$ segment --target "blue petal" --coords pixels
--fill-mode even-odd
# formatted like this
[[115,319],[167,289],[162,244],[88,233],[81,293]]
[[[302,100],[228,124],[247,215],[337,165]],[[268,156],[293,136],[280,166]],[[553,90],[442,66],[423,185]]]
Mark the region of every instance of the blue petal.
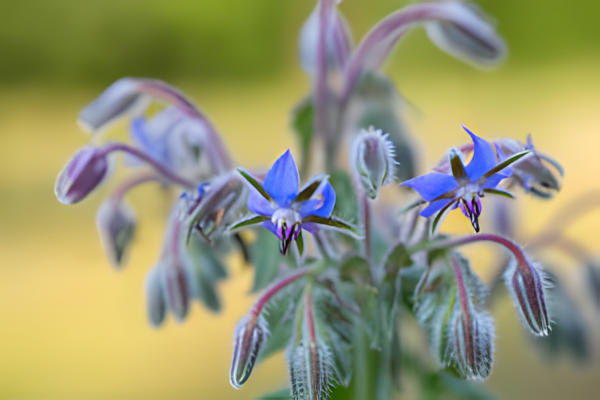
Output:
[[270,221],[263,221],[261,225],[265,228],[267,229],[277,236],[277,230],[275,225]]
[[469,134],[474,144],[473,156],[469,164],[464,168],[471,181],[475,181],[484,175],[488,171],[494,167],[496,163],[496,158],[494,150],[490,143],[476,135],[463,125],[463,129]]
[[430,201],[456,188],[458,185],[453,176],[436,172],[432,172],[421,176],[416,177],[401,183],[401,185],[410,187],[411,188],[418,192],[425,201]]
[[281,207],[289,207],[298,194],[299,184],[299,177],[297,167],[292,155],[288,149],[273,165],[266,176],[263,186],[266,191],[275,201]]
[[442,199],[435,201],[431,203],[424,209],[420,212],[420,215],[427,218],[431,217],[434,214],[443,208],[449,203],[452,201],[456,201],[454,200],[456,199],[453,198],[449,199]]
[[274,211],[272,204],[253,188],[250,191],[247,202],[247,206],[249,210],[259,215],[267,216],[271,216]]
[[305,218],[306,216],[313,215],[328,218],[331,214],[335,205],[336,200],[336,196],[335,192],[333,188],[328,181],[322,191],[320,199],[312,199],[308,200],[301,205],[299,212],[302,218]]
[[491,189],[496,187],[501,181],[507,177],[507,176],[502,173],[497,173],[492,175],[488,178],[486,180],[481,187],[481,189]]

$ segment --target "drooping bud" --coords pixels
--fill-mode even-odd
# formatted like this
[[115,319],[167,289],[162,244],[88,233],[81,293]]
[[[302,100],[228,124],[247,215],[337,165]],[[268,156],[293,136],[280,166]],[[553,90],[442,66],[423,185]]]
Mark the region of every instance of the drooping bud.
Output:
[[105,153],[101,150],[97,148],[89,146],[85,146],[78,151],[70,160],[59,174],[55,186],[55,195],[59,202],[66,205],[74,204],[82,200],[98,186],[106,176],[108,169],[108,161]]
[[118,268],[124,265],[127,251],[133,239],[136,225],[136,218],[133,209],[126,203],[122,200],[116,200],[110,197],[99,206],[96,216],[96,222],[102,245],[109,261],[113,267]]
[[294,400],[325,400],[329,398],[329,392],[333,378],[332,357],[329,348],[324,344],[319,342],[313,343],[306,339],[300,341],[295,345],[289,347],[287,355],[287,359],[290,377],[291,393]]
[[[328,67],[334,67],[343,68],[348,60],[352,49],[352,38],[348,24],[344,17],[339,12],[336,7],[331,7],[328,17],[325,22],[326,28],[326,60]],[[317,68],[317,49],[319,38],[319,6],[317,6],[310,15],[302,27],[300,32],[299,49],[301,66],[307,74],[314,76]]]
[[171,214],[170,220],[163,239],[163,246],[161,258],[159,262],[161,265],[161,282],[166,304],[169,310],[173,313],[176,322],[180,323],[184,321],[187,315],[192,294],[192,276],[189,256],[186,245],[185,236],[185,231],[181,220],[176,211]]
[[455,365],[461,374],[469,379],[486,379],[491,372],[494,354],[494,325],[493,320],[486,310],[482,309],[481,304],[488,295],[487,290],[481,282],[472,272],[466,259],[456,254],[451,256],[451,261],[455,276],[457,293],[455,312],[451,318],[448,330],[448,345],[445,357],[445,363]]
[[497,34],[492,26],[480,10],[476,9],[474,5],[455,2],[447,2],[446,11],[450,17],[446,19],[436,20],[425,23],[426,31],[431,41],[444,51],[455,57],[475,64],[486,65],[494,64],[503,60],[506,54],[506,47],[503,41]]
[[89,132],[96,132],[101,130],[112,122],[121,117],[136,110],[142,110],[149,103],[149,98],[139,91],[140,80],[131,78],[122,78],[110,85],[104,92],[88,105],[80,112],[78,120],[83,129]]
[[188,313],[190,300],[190,280],[185,266],[175,260],[171,259],[171,263],[167,263],[161,268],[162,288],[168,308],[175,317],[176,322],[180,323],[184,321]]
[[161,277],[163,265],[159,263],[150,270],[147,275],[145,284],[146,296],[146,305],[148,321],[154,328],[158,328],[164,320],[166,315],[166,306],[162,283],[161,282]]
[[231,221],[243,203],[245,195],[246,188],[236,172],[232,172],[221,175],[206,185],[206,190],[202,185],[202,190],[195,194],[182,197],[182,210],[185,223],[188,227],[188,233],[195,229],[200,235],[207,239],[219,232],[223,231]]
[[266,321],[262,315],[255,316],[251,313],[240,319],[235,328],[233,344],[234,348],[230,373],[230,383],[234,388],[238,389],[246,382],[250,375],[257,359],[259,351],[269,334]]
[[491,372],[493,362],[494,350],[494,326],[493,319],[485,312],[480,312],[471,307],[466,313],[462,312],[456,314],[452,322],[451,331],[452,358],[461,374],[469,379],[481,380],[487,378]]
[[530,261],[527,257],[523,256],[519,261],[514,257],[504,274],[504,279],[522,324],[533,334],[537,336],[547,336],[551,328],[546,303],[546,288],[548,284],[545,279],[544,273],[540,266]]
[[532,154],[511,166],[511,178],[515,181],[527,191],[539,197],[546,198],[553,197],[561,188],[561,178],[564,173],[562,167],[558,162],[547,155],[539,152],[535,147],[529,134],[526,145],[516,140],[508,138],[502,138],[495,141],[497,151],[499,158],[507,157],[524,150],[529,150]]
[[360,181],[365,192],[372,200],[376,198],[382,186],[392,183],[395,175],[395,156],[393,144],[389,139],[387,134],[383,134],[382,130],[376,130],[371,127],[369,130],[363,130],[354,140],[351,151],[351,161],[354,173]]

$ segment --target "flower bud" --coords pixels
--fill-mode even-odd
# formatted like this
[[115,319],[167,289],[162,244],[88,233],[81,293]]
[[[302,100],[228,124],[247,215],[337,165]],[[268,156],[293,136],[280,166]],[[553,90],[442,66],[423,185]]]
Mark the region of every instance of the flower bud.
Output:
[[[347,22],[334,6],[332,9],[326,21],[326,43],[325,47],[326,57],[328,67],[336,67],[343,68],[350,56],[352,48],[352,39]],[[302,27],[300,33],[299,49],[301,67],[311,76],[315,75],[317,68],[317,50],[319,39],[319,7],[317,6],[308,18]]]
[[133,210],[127,203],[113,199],[109,197],[102,203],[98,209],[96,217],[96,222],[102,245],[109,261],[113,267],[118,268],[124,265],[125,258],[128,249],[133,239],[136,225],[136,218]]
[[447,2],[446,11],[451,18],[440,20],[436,20],[425,23],[426,31],[431,41],[444,51],[460,59],[477,64],[488,65],[502,61],[506,53],[506,47],[502,39],[498,36],[493,27],[473,5],[467,5],[456,2]]
[[55,194],[59,202],[66,205],[74,204],[82,200],[100,184],[107,174],[108,166],[108,162],[106,156],[100,149],[89,146],[85,146],[78,151],[71,159],[59,174],[55,186]]
[[393,144],[389,139],[387,134],[383,134],[381,130],[375,130],[371,128],[368,130],[363,130],[354,140],[351,151],[351,161],[355,176],[359,179],[362,186],[366,194],[372,199],[376,198],[381,187],[394,181],[395,165],[396,164]]
[[524,256],[520,261],[513,259],[511,263],[504,273],[504,279],[523,326],[529,329],[531,333],[537,336],[548,336],[550,329],[550,321],[546,305],[546,288],[548,285],[545,279],[544,273],[540,266],[533,263]]
[[190,280],[187,272],[185,266],[173,259],[169,263],[165,263],[161,270],[162,289],[164,293],[166,304],[168,308],[174,316],[176,322],[180,323],[184,321],[187,315],[189,309],[190,295]]
[[143,95],[139,90],[141,80],[130,78],[122,78],[110,85],[104,92],[88,105],[80,112],[78,120],[83,129],[89,132],[95,132],[99,131],[120,117],[129,113],[137,109],[141,109],[148,104],[148,97]]
[[[531,155],[524,158],[511,166],[511,178],[513,179],[527,191],[539,197],[546,198],[552,197],[560,190],[561,186],[560,179],[564,173],[559,163],[550,157],[538,151],[533,144],[530,135],[527,139],[527,144],[523,144],[516,140],[508,138],[502,138],[495,141],[498,154],[500,158],[506,157],[524,150],[529,150]],[[547,164],[551,165],[554,169],[550,169]]]
[[469,307],[466,313],[463,310],[455,315],[450,329],[452,352],[451,356],[461,374],[469,379],[484,379],[488,377],[491,372],[493,362],[494,350],[494,328],[493,319],[485,312],[476,311],[473,307]]
[[159,263],[150,270],[147,275],[145,284],[146,298],[146,305],[148,320],[151,325],[155,328],[158,328],[164,320],[166,315],[166,305],[161,281],[161,277],[163,265]]
[[306,340],[301,340],[294,346],[293,344],[288,350],[287,359],[290,377],[291,392],[294,400],[313,399],[329,399],[329,389],[333,379],[332,357],[328,347],[321,342],[313,343]]
[[230,375],[230,383],[234,388],[238,389],[246,382],[250,375],[257,359],[261,347],[269,334],[266,321],[262,315],[255,316],[250,313],[240,319],[235,328],[233,342],[233,354]]
[[246,187],[236,173],[232,172],[221,175],[206,185],[201,185],[197,194],[189,193],[180,198],[181,210],[185,217],[189,233],[195,228],[204,238],[209,238],[219,232],[223,231],[239,209],[242,204],[245,197]]

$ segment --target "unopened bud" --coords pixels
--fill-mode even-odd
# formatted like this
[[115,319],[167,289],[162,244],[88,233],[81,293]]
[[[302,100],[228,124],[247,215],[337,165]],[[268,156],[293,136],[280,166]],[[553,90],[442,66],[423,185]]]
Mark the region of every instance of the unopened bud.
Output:
[[544,273],[540,266],[533,263],[524,256],[521,261],[513,260],[505,272],[503,277],[521,321],[524,326],[529,329],[531,333],[537,336],[547,336],[551,328],[546,303],[546,286],[548,285],[545,280]]
[[444,51],[456,57],[472,63],[487,65],[498,63],[505,57],[506,47],[503,41],[498,35],[491,24],[487,21],[479,10],[474,9],[472,5],[467,5],[457,2],[448,2],[445,7],[448,14],[452,18],[424,23],[429,39]]
[[261,314],[257,316],[250,314],[242,317],[236,326],[234,333],[233,348],[234,346],[230,375],[230,383],[234,388],[238,389],[246,382],[250,375],[257,359],[261,347],[269,334],[266,321]]
[[159,327],[165,319],[166,313],[166,307],[163,289],[161,281],[161,277],[163,265],[159,263],[150,270],[147,275],[145,284],[146,298],[146,305],[148,320],[151,325],[155,328]]
[[354,140],[351,152],[351,161],[354,172],[361,184],[366,194],[372,199],[376,198],[382,186],[393,182],[395,174],[395,164],[396,164],[393,144],[389,139],[387,134],[383,134],[382,130],[375,130],[371,128],[368,130],[363,130]]
[[[552,197],[561,189],[561,178],[564,173],[561,166],[557,161],[546,155],[538,151],[533,144],[530,136],[528,136],[527,144],[523,144],[516,140],[508,138],[502,138],[495,141],[497,151],[500,157],[506,157],[524,150],[529,150],[531,155],[520,160],[511,166],[511,178],[513,179],[527,191],[539,197],[546,198]],[[553,168],[549,169],[550,164]]]
[[133,209],[126,203],[122,200],[119,201],[109,197],[99,206],[96,216],[96,222],[102,245],[109,261],[113,267],[118,268],[124,265],[127,251],[133,239],[136,225],[136,218]]
[[494,328],[493,319],[485,312],[478,311],[471,307],[467,313],[461,312],[456,314],[452,322],[450,333],[453,347],[452,357],[462,375],[469,379],[481,380],[487,378],[491,372],[493,362],[494,350]]
[[[343,68],[349,58],[352,48],[352,39],[347,22],[334,6],[332,7],[326,22],[326,42],[325,47],[327,65],[330,67],[336,67]],[[317,6],[301,28],[299,45],[301,66],[310,76],[314,75],[317,69],[317,49],[319,41],[319,7]]]
[[85,146],[78,151],[71,159],[59,174],[55,186],[55,194],[59,202],[68,205],[76,203],[82,200],[98,186],[106,176],[108,169],[108,163],[106,154],[97,148],[89,146]]
[[162,268],[162,288],[168,308],[175,317],[176,322],[183,322],[187,315],[189,309],[190,297],[190,280],[187,272],[185,266],[175,260],[170,260],[171,262],[165,264]]
[[295,346],[291,346],[288,350],[287,359],[290,376],[291,393],[294,400],[315,399],[325,400],[329,398],[329,389],[333,379],[332,357],[329,348],[322,343],[314,343],[307,340],[301,340]]

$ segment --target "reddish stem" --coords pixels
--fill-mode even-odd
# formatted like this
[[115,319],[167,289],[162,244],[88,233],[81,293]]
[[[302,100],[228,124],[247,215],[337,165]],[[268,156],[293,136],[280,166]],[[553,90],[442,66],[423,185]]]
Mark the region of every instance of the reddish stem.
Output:
[[121,151],[129,154],[145,162],[154,168],[158,172],[165,177],[176,183],[186,187],[194,187],[197,185],[186,178],[179,175],[161,163],[155,160],[150,156],[144,152],[132,146],[125,144],[126,143],[115,142],[108,145],[102,149],[103,155],[107,155],[112,152],[117,151]]
[[451,257],[453,267],[457,282],[462,312],[462,320],[464,336],[465,336],[466,354],[470,364],[474,366],[474,361],[472,349],[472,337],[470,333],[471,327],[467,296],[462,272],[455,257]]
[[437,241],[415,246],[414,248],[410,249],[410,253],[416,253],[422,251],[461,246],[467,244],[482,241],[487,241],[499,244],[504,247],[514,255],[517,261],[517,265],[524,270],[529,270],[524,266],[528,264],[528,262],[526,255],[522,248],[513,241],[499,235],[488,233],[480,233],[478,234],[468,235],[444,239]]
[[286,286],[293,282],[299,278],[307,274],[310,270],[310,268],[303,268],[296,271],[280,281],[274,284],[265,291],[258,299],[253,306],[250,312],[254,320],[256,319],[268,301],[276,294]]

